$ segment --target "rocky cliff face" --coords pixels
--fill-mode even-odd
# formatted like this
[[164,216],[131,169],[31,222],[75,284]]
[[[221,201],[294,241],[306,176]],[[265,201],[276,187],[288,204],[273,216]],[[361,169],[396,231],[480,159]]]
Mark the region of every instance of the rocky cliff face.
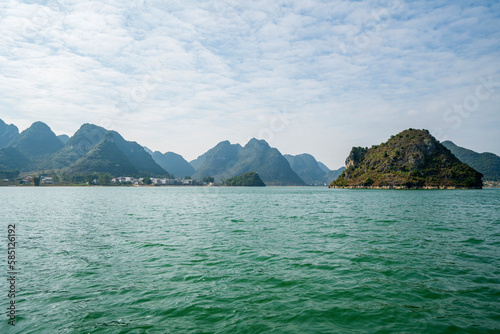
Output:
[[353,168],[357,168],[363,160],[365,155],[367,151],[367,148],[357,147],[353,147],[350,153],[345,162],[345,164],[346,168],[353,167]]
[[482,188],[481,174],[459,160],[445,147],[429,134],[428,130],[419,130],[409,129],[391,137],[387,142],[370,148],[354,147],[346,160],[346,169],[337,180],[331,183],[330,187],[361,187],[418,188]]

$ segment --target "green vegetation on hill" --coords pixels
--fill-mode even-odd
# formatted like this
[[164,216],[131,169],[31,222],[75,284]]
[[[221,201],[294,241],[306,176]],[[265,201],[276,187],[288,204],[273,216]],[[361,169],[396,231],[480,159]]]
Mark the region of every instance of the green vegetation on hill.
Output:
[[393,187],[412,188],[435,187],[453,187],[482,188],[481,174],[469,166],[461,162],[445,147],[429,134],[428,130],[420,130],[408,129],[391,138],[387,142],[367,148],[354,147],[346,161],[346,170],[340,175],[338,179],[331,183],[330,187]]
[[1,180],[5,179],[14,180],[18,177],[20,173],[19,170],[0,170],[0,178]]
[[40,164],[41,169],[57,169],[64,168],[69,166],[89,152],[94,147],[102,140],[107,130],[102,127],[93,124],[85,123],[79,129],[67,142],[61,150],[53,154]]
[[488,181],[500,181],[500,157],[492,153],[479,153],[456,145],[450,141],[446,141],[441,143],[450,150],[459,160],[475,169],[483,174],[483,180]]
[[64,145],[60,140],[44,122],[35,122],[27,129],[22,132],[11,141],[8,146],[15,148],[30,158],[38,159],[60,150]]
[[108,131],[112,136],[112,140],[123,154],[124,154],[130,163],[142,174],[150,176],[163,176],[170,177],[170,174],[157,164],[149,153],[147,153],[143,147],[136,142],[130,141],[126,141],[118,132],[114,131]]
[[86,155],[75,162],[69,169],[69,174],[78,174],[85,175],[91,173],[109,173],[113,176],[128,175],[134,175],[138,174],[138,170],[134,167],[123,153],[112,141],[111,135],[106,137]]
[[[83,158],[88,154],[106,137],[106,140],[113,142],[114,144],[126,158],[129,164],[131,164],[136,172],[146,176],[161,176],[170,177],[170,174],[167,172],[154,161],[150,154],[147,153],[143,147],[135,142],[125,140],[117,131],[108,131],[104,128],[91,124],[86,123],[82,125],[78,131],[69,139],[62,149],[51,155],[40,164],[38,168],[45,169],[60,169],[69,167],[78,160]],[[94,165],[97,165],[96,156],[92,157]],[[103,161],[100,167],[110,165]],[[109,172],[115,175],[113,171],[109,170]],[[104,160],[106,160],[104,156],[101,156]]]
[[0,170],[22,170],[28,168],[30,164],[30,160],[23,154],[16,149],[12,147],[0,148]]
[[[224,177],[222,176],[236,164],[239,158],[239,153],[242,148],[240,144],[231,144],[228,140],[218,143],[217,145],[195,160],[191,162],[191,166],[199,166],[192,178],[200,180],[207,176],[214,176],[219,181]],[[237,174],[232,174],[225,176],[228,177],[233,176]],[[201,165],[197,163],[201,161]]]
[[225,186],[261,186],[259,187],[265,186],[265,184],[261,179],[258,173],[254,172],[247,172],[242,175],[229,178],[224,181]]
[[13,124],[7,125],[4,121],[0,119],[0,148],[6,147],[15,137],[19,135],[19,131],[17,127]]

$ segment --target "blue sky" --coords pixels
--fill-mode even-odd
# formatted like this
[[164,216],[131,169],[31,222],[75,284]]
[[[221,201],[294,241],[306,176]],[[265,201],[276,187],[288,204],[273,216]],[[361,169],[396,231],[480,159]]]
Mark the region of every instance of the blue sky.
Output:
[[153,1],[143,0],[121,1],[22,1],[4,0],[0,5],[0,119],[24,129],[37,120],[46,122],[56,134],[73,134],[83,122],[94,123],[120,132],[126,139],[136,141],[154,150],[177,152],[190,161],[223,140],[244,144],[252,137],[265,139],[284,154],[310,153],[333,169],[342,166],[352,146],[370,146],[387,140],[391,135],[408,128],[427,128],[440,140],[450,139],[459,145],[481,152],[500,153],[500,6],[496,1],[302,1]]

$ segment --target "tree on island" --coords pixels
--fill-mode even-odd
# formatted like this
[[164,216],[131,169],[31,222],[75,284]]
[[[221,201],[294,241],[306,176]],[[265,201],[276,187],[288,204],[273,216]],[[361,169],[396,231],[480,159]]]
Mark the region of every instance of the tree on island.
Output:
[[[97,173],[93,173],[91,174],[87,174],[84,178],[86,183],[91,184],[95,184],[97,183],[99,178],[99,174]],[[75,179],[78,184],[78,178],[75,178]]]
[[106,185],[110,184],[111,180],[111,175],[107,173],[104,173],[99,175],[97,183],[100,185]]
[[208,183],[212,183],[214,182],[214,178],[211,176],[207,176],[203,178],[202,181]]
[[248,172],[238,176],[233,177],[225,180],[224,183],[227,186],[265,186],[265,184],[261,179],[258,173],[254,172]]
[[40,184],[41,177],[39,176],[33,176],[35,175],[32,176],[33,180],[35,186],[39,186]]
[[151,178],[147,177],[143,179],[142,182],[143,184],[150,185],[152,184],[152,182]]

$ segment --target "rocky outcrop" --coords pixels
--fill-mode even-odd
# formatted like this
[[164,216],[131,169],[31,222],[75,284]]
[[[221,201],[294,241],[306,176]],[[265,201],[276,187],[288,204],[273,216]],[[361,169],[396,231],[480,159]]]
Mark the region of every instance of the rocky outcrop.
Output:
[[346,169],[347,168],[357,168],[363,160],[367,151],[367,148],[359,147],[353,147],[350,153],[345,162]]
[[419,130],[409,129],[391,137],[387,142],[367,148],[354,147],[346,160],[346,169],[335,181],[331,183],[329,187],[356,188],[407,188],[433,189],[456,188],[482,188],[481,178],[482,174],[457,159],[452,153],[425,130]]

